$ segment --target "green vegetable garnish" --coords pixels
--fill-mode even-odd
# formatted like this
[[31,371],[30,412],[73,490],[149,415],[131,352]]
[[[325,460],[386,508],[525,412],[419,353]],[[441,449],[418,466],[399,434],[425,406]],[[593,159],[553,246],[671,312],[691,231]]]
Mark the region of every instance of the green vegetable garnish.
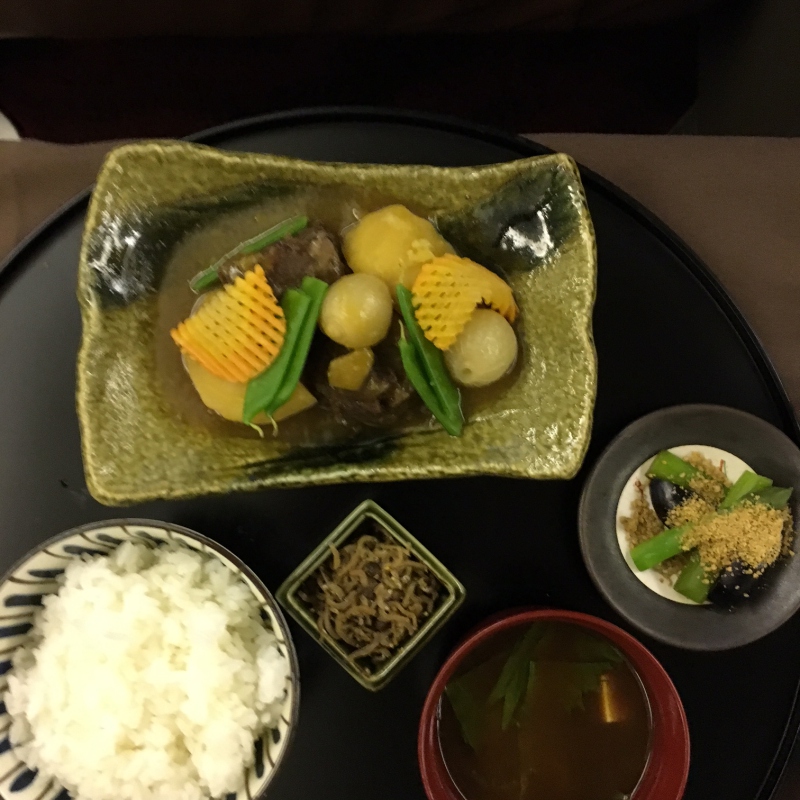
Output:
[[445,366],[442,354],[425,336],[417,321],[412,302],[411,292],[405,286],[397,285],[398,304],[408,333],[408,340],[402,334],[400,342],[400,351],[406,373],[425,404],[448,432],[455,437],[462,433],[464,419],[460,403],[460,393],[452,381]]
[[219,279],[218,271],[218,267],[232,255],[236,255],[233,250],[230,254],[226,255],[212,266],[197,274],[190,282],[190,288],[196,293],[201,293],[217,283]]
[[303,320],[300,332],[293,350],[287,370],[274,399],[267,406],[265,410],[270,416],[279,408],[287,402],[297,386],[305,366],[317,324],[321,306],[329,285],[320,279],[309,276],[303,279],[300,291],[309,297],[310,302]]
[[250,381],[246,390],[243,415],[243,422],[250,424],[259,413],[264,412],[270,417],[289,400],[296,388],[305,365],[316,328],[321,306],[329,285],[321,280],[308,276],[303,279],[300,289],[287,290],[281,303],[286,319],[286,331],[283,344],[275,361],[263,372]]
[[613,645],[579,630],[573,632],[573,657],[559,654],[553,659],[554,652],[548,647],[553,631],[548,623],[533,623],[515,643],[503,662],[499,675],[489,695],[485,695],[486,679],[497,667],[497,660],[493,657],[448,682],[445,692],[459,724],[465,742],[474,750],[478,748],[494,713],[491,707],[501,704],[501,731],[520,723],[523,710],[531,698],[546,665],[556,669],[560,677],[556,685],[547,690],[557,692],[557,697],[566,712],[584,708],[584,696],[599,689],[602,677],[622,661],[622,656]]
[[773,482],[771,479],[758,475],[750,471],[745,471],[727,491],[725,496],[719,506],[719,510],[727,510],[731,508],[736,504],[747,498],[748,495],[759,493],[772,486]]
[[668,450],[664,450],[657,454],[647,472],[647,478],[665,480],[684,488],[690,488],[689,483],[695,478],[702,474],[697,468],[677,456]]
[[269,246],[290,235],[294,235],[304,229],[308,224],[308,218],[304,216],[297,216],[284,221],[250,239],[243,241],[219,259],[211,266],[196,275],[190,282],[191,289],[198,294],[214,285],[219,279],[218,269],[225,263],[236,256],[247,255],[257,252]]
[[689,563],[682,570],[674,586],[675,590],[689,599],[699,604],[704,603],[715,580],[707,571],[701,562],[697,551],[692,551]]
[[460,435],[463,424],[444,411],[425,374],[421,364],[418,352],[406,336],[405,328],[401,326],[401,333],[398,345],[402,363],[407,376],[415,390],[419,395],[426,407],[432,412],[434,416],[451,435],[456,436]]
[[190,281],[190,287],[194,292],[199,294],[216,284],[219,280],[218,267],[232,255],[228,254],[213,265],[199,273]]
[[259,413],[271,407],[289,370],[294,349],[303,330],[303,324],[312,301],[308,295],[299,290],[290,289],[285,292],[281,304],[286,320],[286,330],[282,347],[278,355],[269,367],[249,382],[246,389],[243,413],[243,422],[249,425]]
[[631,557],[638,570],[643,571],[654,567],[666,560],[681,553],[682,551],[681,543],[683,535],[690,526],[686,525],[675,528],[667,529],[631,549]]
[[756,502],[762,503],[776,509],[782,509],[786,507],[793,492],[793,488],[783,488],[770,486],[752,495],[752,499]]

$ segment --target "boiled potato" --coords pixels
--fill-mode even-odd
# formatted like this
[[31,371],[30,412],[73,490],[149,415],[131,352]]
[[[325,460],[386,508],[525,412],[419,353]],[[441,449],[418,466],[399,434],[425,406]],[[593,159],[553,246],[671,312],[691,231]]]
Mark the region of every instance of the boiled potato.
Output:
[[500,379],[513,367],[517,357],[518,343],[513,329],[507,320],[498,312],[488,309],[477,309],[472,316],[452,346],[444,352],[445,363],[452,377],[459,383],[465,386],[474,387],[486,386]]
[[[273,417],[274,422],[280,422],[298,414],[316,405],[317,400],[303,384],[298,382],[292,394],[287,401],[274,412]],[[261,417],[266,416],[261,413]]]
[[374,364],[374,352],[369,348],[363,348],[332,359],[329,364],[327,371],[328,383],[332,388],[343,389],[351,391],[358,391],[362,386],[371,371]]
[[[192,358],[184,357],[184,365],[191,380],[203,403],[210,409],[226,419],[235,422],[242,422],[245,395],[247,383],[231,382],[216,376]],[[312,407],[317,402],[313,395],[299,382],[288,401],[275,412],[273,419],[278,422]],[[262,413],[255,417],[254,424],[260,425],[269,423],[269,417]]]
[[350,267],[354,272],[374,275],[382,278],[393,293],[399,283],[411,289],[422,265],[445,253],[454,253],[453,248],[439,234],[429,221],[414,214],[403,205],[392,205],[367,214],[344,235],[343,252]]
[[393,309],[392,299],[386,284],[377,276],[366,274],[348,274],[339,279],[331,285],[324,298],[320,312],[319,324],[322,330],[330,339],[350,349],[359,349],[373,346],[385,338],[391,324]]

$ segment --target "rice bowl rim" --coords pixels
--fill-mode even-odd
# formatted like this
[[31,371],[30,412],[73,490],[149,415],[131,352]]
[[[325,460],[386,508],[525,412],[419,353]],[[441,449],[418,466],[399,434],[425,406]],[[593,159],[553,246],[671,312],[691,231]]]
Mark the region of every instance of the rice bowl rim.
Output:
[[[283,762],[286,753],[292,745],[298,719],[300,696],[300,677],[299,664],[294,643],[285,618],[274,596],[255,572],[241,558],[224,546],[209,537],[194,530],[178,524],[145,518],[114,518],[82,524],[56,534],[25,553],[0,577],[0,590],[4,589],[16,572],[24,567],[31,560],[45,550],[65,539],[102,528],[142,526],[181,534],[215,552],[230,563],[224,565],[243,578],[259,603],[268,606],[278,627],[277,631],[283,638],[290,669],[289,678],[292,694],[287,726],[281,749],[270,768],[270,772],[263,777],[264,783],[252,796],[252,800],[259,800],[265,793]],[[102,545],[92,542],[96,547],[109,546],[109,555],[124,541],[114,545]],[[7,796],[0,789],[0,800]],[[14,649],[14,653],[24,644],[20,643]],[[46,595],[58,594],[56,592],[42,592]],[[145,545],[148,541],[143,538],[139,541]],[[248,772],[255,766],[250,765]]]

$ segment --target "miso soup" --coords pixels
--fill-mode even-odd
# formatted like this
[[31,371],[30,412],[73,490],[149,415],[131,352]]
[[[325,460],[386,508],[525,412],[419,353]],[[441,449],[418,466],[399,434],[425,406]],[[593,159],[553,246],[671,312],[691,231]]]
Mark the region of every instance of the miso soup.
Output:
[[631,796],[645,768],[650,747],[650,710],[638,677],[621,652],[607,640],[573,624],[542,622],[501,632],[475,650],[448,684],[441,701],[438,735],[442,756],[455,785],[466,800],[622,800]]

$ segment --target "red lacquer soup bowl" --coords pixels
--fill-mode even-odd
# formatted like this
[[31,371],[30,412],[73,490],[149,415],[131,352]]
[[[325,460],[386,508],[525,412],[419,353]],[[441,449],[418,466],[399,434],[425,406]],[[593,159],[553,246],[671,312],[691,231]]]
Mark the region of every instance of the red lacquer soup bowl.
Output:
[[651,717],[650,748],[646,766],[630,800],[680,800],[684,793],[689,767],[690,750],[689,733],[685,713],[677,691],[663,667],[645,647],[623,630],[601,619],[576,612],[546,609],[512,612],[492,618],[469,635],[449,657],[439,672],[426,698],[419,727],[418,756],[423,783],[429,800],[465,800],[449,775],[440,748],[438,734],[440,703],[445,688],[466,657],[496,634],[514,627],[540,622],[570,623],[609,640],[626,658],[639,677],[649,706]]

